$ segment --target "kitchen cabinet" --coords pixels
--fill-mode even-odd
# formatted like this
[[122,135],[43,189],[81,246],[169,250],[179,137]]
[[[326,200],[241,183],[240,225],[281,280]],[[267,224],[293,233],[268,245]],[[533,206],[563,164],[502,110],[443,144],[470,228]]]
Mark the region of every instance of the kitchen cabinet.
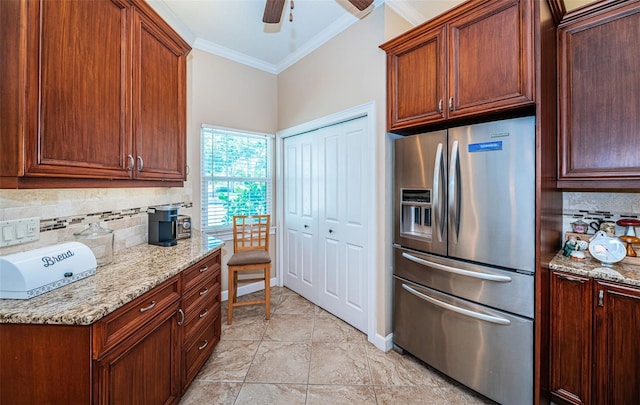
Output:
[[29,403],[66,404],[72,403],[121,404],[139,404],[176,403],[208,358],[219,341],[221,332],[220,293],[220,250],[185,268],[180,274],[165,281],[90,325],[10,324],[0,324],[0,404]]
[[640,362],[640,348],[637,343],[637,338],[640,334],[640,289],[560,272],[553,272],[551,282],[551,323],[550,327],[551,339],[551,384],[550,389],[553,400],[560,403],[585,404],[616,404],[637,403],[640,396],[640,385],[633,378],[637,376],[637,366]]
[[619,1],[603,7],[588,9],[559,24],[558,33],[559,107],[558,186],[564,188],[619,188],[640,187],[640,155],[637,151],[640,126],[640,72],[637,68],[637,62],[640,58],[640,30],[640,4],[636,1]]
[[531,1],[502,0],[498,1],[473,1],[464,3],[439,17],[423,24],[382,45],[382,49],[387,53],[387,130],[392,131],[408,130],[446,120],[499,112],[526,106],[532,106],[534,102],[533,73],[533,6]]
[[182,390],[186,390],[213,351],[221,336],[221,256],[219,251],[210,257],[197,263],[182,273],[182,277],[184,289],[182,306],[184,313],[184,320],[183,324],[184,334],[182,349]]
[[[167,184],[154,182],[145,185],[178,185],[186,178],[186,55],[191,48],[142,0],[99,0],[84,2],[69,0],[52,1],[22,0],[18,2],[4,2],[1,22],[20,35],[3,36],[3,44],[17,63],[5,73],[16,84],[3,86],[0,95],[3,106],[11,102],[15,107],[4,112],[2,117],[9,125],[3,133],[2,147],[7,157],[0,166],[2,188],[110,186],[145,186],[144,180],[165,180]],[[97,184],[95,179],[110,180]]]

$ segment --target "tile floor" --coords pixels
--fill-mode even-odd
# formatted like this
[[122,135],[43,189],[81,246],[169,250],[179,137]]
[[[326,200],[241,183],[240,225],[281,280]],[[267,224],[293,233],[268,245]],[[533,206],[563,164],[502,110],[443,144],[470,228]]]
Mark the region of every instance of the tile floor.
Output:
[[264,320],[264,306],[247,306],[234,309],[233,325],[227,326],[226,303],[222,306],[222,336],[220,342],[182,399],[179,405],[212,404],[282,404],[286,405],[307,404],[490,404],[493,403],[425,366],[409,355],[400,355],[393,351],[385,353],[368,342],[364,334],[288,289],[275,287],[272,291],[271,320]]

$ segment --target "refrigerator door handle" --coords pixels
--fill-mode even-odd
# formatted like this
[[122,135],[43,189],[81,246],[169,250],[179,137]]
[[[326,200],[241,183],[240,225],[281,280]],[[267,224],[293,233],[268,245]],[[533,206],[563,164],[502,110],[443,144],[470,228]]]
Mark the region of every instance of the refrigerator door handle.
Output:
[[511,323],[508,319],[484,314],[473,311],[443,302],[420,292],[403,283],[402,288],[421,299],[440,307],[466,316],[476,319],[501,325],[510,325]]
[[452,142],[451,160],[450,162],[448,190],[449,206],[449,225],[452,231],[450,233],[453,239],[453,243],[458,243],[458,238],[460,222],[459,211],[459,203],[460,199],[459,192],[459,174],[460,170],[459,153],[459,144],[457,140]]
[[510,277],[506,276],[491,274],[487,273],[483,273],[460,269],[448,266],[433,262],[417,257],[406,252],[402,252],[402,256],[407,259],[420,264],[432,267],[436,269],[460,275],[484,280],[488,281],[499,282],[511,282],[512,280]]
[[438,237],[438,241],[443,242],[444,222],[445,217],[443,211],[444,206],[441,201],[442,197],[441,192],[441,186],[444,180],[443,175],[445,170],[443,156],[443,146],[440,142],[437,147],[434,166],[433,189],[433,205],[435,218],[436,232]]

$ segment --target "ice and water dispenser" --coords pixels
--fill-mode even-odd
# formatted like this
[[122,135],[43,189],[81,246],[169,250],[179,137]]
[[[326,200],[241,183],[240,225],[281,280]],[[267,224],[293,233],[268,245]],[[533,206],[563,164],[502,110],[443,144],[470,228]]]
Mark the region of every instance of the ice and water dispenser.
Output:
[[423,239],[431,239],[432,235],[432,216],[431,193],[431,189],[401,189],[400,216],[400,234],[405,237]]

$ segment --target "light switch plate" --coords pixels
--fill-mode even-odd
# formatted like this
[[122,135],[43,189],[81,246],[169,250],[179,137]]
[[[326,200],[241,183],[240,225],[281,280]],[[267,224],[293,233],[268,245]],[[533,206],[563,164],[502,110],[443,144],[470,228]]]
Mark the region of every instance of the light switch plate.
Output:
[[40,225],[40,217],[33,217],[31,218],[27,218],[15,220],[0,221],[0,247],[15,245],[32,241],[39,239]]

